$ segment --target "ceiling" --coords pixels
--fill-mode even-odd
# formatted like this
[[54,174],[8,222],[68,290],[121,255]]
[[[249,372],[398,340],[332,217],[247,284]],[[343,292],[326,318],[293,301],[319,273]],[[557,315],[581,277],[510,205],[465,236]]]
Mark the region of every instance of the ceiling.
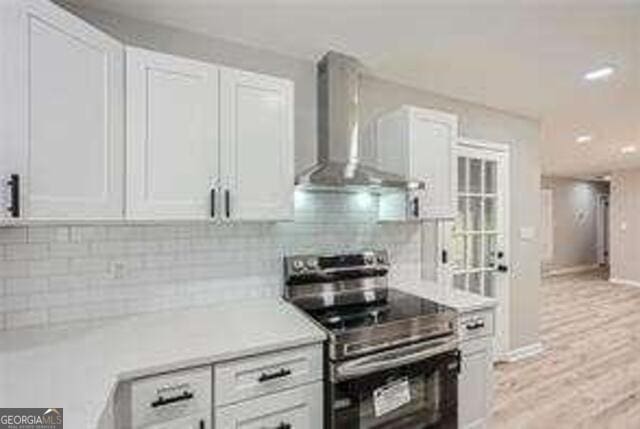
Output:
[[[540,119],[543,130],[542,164],[544,173],[565,176],[587,176],[640,165],[640,152],[624,155],[620,151],[621,146],[640,145],[640,1],[613,1],[439,0],[148,0],[71,0],[77,3],[272,50],[315,61],[330,48],[357,56],[376,74],[411,85]],[[603,65],[613,65],[617,72],[606,81],[585,82],[582,74]],[[593,140],[585,144],[575,143],[576,136],[590,134]]]

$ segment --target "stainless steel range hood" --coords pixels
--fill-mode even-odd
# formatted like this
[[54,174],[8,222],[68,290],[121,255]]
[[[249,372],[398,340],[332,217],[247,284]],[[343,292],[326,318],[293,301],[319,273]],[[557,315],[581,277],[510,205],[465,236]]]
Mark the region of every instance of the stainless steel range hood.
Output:
[[382,191],[386,189],[409,190],[424,188],[424,183],[416,181],[391,173],[385,172],[371,166],[361,163],[359,156],[359,97],[361,75],[363,68],[359,60],[330,50],[317,65],[318,93],[318,164],[305,171],[296,178],[296,185],[311,189],[327,189],[336,191],[366,188],[374,188]]

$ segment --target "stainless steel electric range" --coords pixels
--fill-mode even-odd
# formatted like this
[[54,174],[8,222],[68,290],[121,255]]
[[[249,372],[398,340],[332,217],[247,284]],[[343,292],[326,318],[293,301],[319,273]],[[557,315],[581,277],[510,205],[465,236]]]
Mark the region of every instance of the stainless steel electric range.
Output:
[[296,255],[284,259],[285,298],[303,310],[326,330],[329,338],[326,345],[327,366],[326,381],[326,427],[333,429],[390,428],[457,428],[457,381],[460,365],[457,331],[457,314],[453,309],[388,287],[389,259],[386,251],[368,251],[359,253],[335,255]]

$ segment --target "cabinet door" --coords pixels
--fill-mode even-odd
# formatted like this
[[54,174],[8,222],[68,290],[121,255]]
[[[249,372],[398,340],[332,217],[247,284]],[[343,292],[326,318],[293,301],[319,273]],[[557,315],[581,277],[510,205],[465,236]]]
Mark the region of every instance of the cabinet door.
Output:
[[124,63],[123,45],[48,1],[28,0],[19,2],[7,1],[3,6],[3,24],[8,38],[2,42],[3,53],[7,56],[2,88],[7,89],[5,102],[12,108],[11,116],[6,118],[6,135],[10,140],[2,152],[11,159],[5,162],[3,174],[19,174],[22,187],[22,217],[28,219],[93,219],[122,217],[123,197],[122,193],[124,136],[123,131],[123,77]]
[[214,426],[218,429],[262,429],[266,428],[317,429],[323,428],[323,382],[317,382],[254,399],[222,407],[215,406],[215,422]]
[[216,185],[219,156],[218,133],[218,68],[210,64],[136,48],[127,47],[127,215],[132,218],[145,219],[203,219],[210,216],[210,189]]
[[291,219],[293,215],[294,165],[293,154],[293,83],[287,80],[231,69],[223,69],[221,73],[221,130],[223,191],[228,204],[224,211],[228,218],[238,220],[282,220]]
[[478,429],[488,427],[491,409],[493,390],[493,361],[492,338],[487,339],[464,341],[461,346],[462,358],[462,366],[458,384],[459,422],[459,427],[463,429]]
[[418,177],[425,181],[426,187],[424,201],[421,208],[421,217],[429,219],[448,218],[453,218],[455,214],[454,183],[456,176],[456,164],[453,154],[453,148],[458,136],[457,123],[457,117],[448,113],[419,109],[415,109],[411,119],[411,147],[409,160],[411,177]]

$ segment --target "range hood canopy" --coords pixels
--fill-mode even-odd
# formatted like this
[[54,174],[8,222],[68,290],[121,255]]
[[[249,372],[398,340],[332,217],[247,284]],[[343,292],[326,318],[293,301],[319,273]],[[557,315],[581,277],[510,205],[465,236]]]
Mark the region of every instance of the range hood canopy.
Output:
[[360,162],[359,155],[359,101],[360,81],[363,68],[362,64],[356,59],[334,51],[327,52],[317,65],[318,93],[318,163],[305,171],[296,178],[296,184],[305,188],[340,190],[347,190],[363,188],[372,188],[406,190],[425,188],[423,182],[411,180],[393,173],[385,172]]

